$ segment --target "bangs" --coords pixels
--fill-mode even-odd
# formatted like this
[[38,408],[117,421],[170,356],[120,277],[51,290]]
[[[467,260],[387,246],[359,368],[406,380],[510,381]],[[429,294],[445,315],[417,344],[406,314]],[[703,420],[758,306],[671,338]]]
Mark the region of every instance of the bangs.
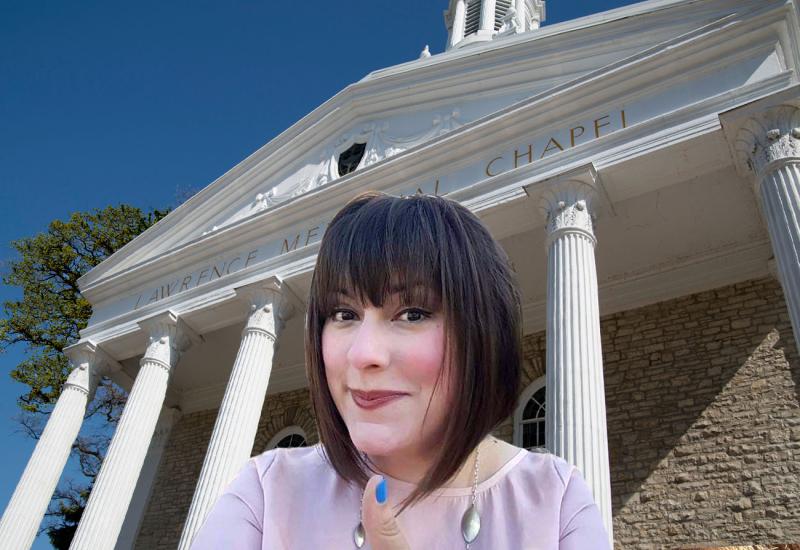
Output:
[[441,265],[438,239],[433,229],[432,216],[437,215],[421,201],[400,200],[396,201],[376,201],[372,208],[363,208],[342,217],[334,227],[328,229],[332,232],[326,242],[327,246],[320,250],[317,294],[322,318],[346,296],[363,304],[369,303],[376,307],[381,307],[396,294],[403,304],[413,304],[432,309],[440,307],[442,294]]

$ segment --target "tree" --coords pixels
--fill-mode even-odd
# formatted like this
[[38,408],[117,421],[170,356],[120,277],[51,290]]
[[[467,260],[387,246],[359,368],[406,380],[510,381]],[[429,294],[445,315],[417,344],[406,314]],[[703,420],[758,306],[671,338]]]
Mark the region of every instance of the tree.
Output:
[[[4,284],[18,287],[22,294],[21,300],[3,302],[4,315],[0,322],[0,353],[15,345],[26,346],[26,358],[10,372],[12,378],[28,386],[28,391],[17,400],[22,412],[20,419],[23,429],[34,438],[38,438],[69,374],[69,364],[63,353],[64,348],[79,340],[79,331],[86,326],[91,315],[91,305],[80,293],[77,282],[80,277],[166,215],[168,211],[155,210],[147,212],[125,204],[87,212],[74,212],[67,221],[55,220],[49,224],[47,231],[12,243],[19,257],[9,262],[7,272],[1,277]],[[109,435],[119,418],[125,398],[124,392],[105,378],[98,387],[95,398],[87,410],[86,419],[92,420],[90,433],[79,436],[72,448],[78,458],[85,483],[77,485],[66,479],[55,493],[44,529],[57,549],[68,547],[109,442]]]

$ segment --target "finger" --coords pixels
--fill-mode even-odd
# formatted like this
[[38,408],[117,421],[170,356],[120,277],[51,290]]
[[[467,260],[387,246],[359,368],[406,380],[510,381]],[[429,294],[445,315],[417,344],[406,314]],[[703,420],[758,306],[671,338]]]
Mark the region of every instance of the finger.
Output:
[[[382,488],[378,487],[384,479],[379,475],[374,475],[368,482],[365,488],[362,504],[363,523],[366,534],[366,538],[373,550],[409,550],[408,544],[395,517],[393,509],[389,502],[385,480]],[[384,502],[378,501],[379,496]]]

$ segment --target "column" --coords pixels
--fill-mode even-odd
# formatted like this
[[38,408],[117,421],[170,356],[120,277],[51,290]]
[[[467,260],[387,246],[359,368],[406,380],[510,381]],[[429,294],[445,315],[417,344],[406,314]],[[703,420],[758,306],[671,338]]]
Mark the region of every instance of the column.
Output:
[[218,414],[179,545],[179,549],[188,550],[194,537],[201,527],[208,513],[217,499],[250,457],[269,381],[277,339],[286,321],[295,309],[288,299],[288,292],[276,277],[235,290],[238,296],[249,304],[249,314],[242,335],[241,342]]
[[450,38],[450,47],[454,46],[464,38],[465,26],[465,15],[466,13],[465,0],[457,0],[455,9]]
[[790,104],[767,108],[758,116],[748,119],[739,130],[735,138],[734,148],[741,166],[754,177],[755,189],[766,223],[793,330],[796,345],[800,346],[800,110]]
[[601,346],[597,282],[594,251],[596,242],[592,217],[597,195],[596,175],[593,170],[583,170],[560,180],[549,181],[542,197],[542,205],[547,215],[547,247],[546,404],[546,446],[548,450],[578,467],[592,491],[613,545],[610,481],[603,370]]
[[0,522],[0,539],[6,549],[26,550],[31,547],[82,424],[87,405],[92,399],[102,372],[106,372],[111,368],[119,368],[118,364],[90,342],[81,342],[64,350],[73,368],[63,387],[61,393]]
[[115,545],[115,550],[133,550],[137,538],[140,530],[165,448],[173,427],[182,415],[178,408],[163,408],[158,421],[141,471],[119,535]]
[[148,336],[148,344],[126,404],[71,545],[70,550],[110,550],[114,548],[138,479],[165,397],[171,373],[182,353],[194,342],[200,341],[199,337],[172,312],[168,311],[138,323]]
[[545,19],[546,13],[544,0],[533,0],[532,5],[532,11],[530,15],[530,29],[536,29],[540,28],[541,24]]
[[527,20],[526,13],[526,0],[515,0],[514,5],[515,5],[516,15],[518,26],[519,32],[524,32],[528,30]]
[[490,36],[494,33],[495,19],[496,0],[482,0],[480,20],[480,28],[479,35]]

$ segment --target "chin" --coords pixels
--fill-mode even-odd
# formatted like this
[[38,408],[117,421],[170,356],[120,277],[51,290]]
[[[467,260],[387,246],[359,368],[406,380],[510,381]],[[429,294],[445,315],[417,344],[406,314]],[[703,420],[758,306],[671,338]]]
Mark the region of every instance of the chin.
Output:
[[350,437],[355,447],[360,451],[368,454],[372,456],[383,456],[392,454],[398,452],[405,446],[403,439],[399,436],[397,428],[379,424],[373,424],[357,423],[355,426],[349,427]]

